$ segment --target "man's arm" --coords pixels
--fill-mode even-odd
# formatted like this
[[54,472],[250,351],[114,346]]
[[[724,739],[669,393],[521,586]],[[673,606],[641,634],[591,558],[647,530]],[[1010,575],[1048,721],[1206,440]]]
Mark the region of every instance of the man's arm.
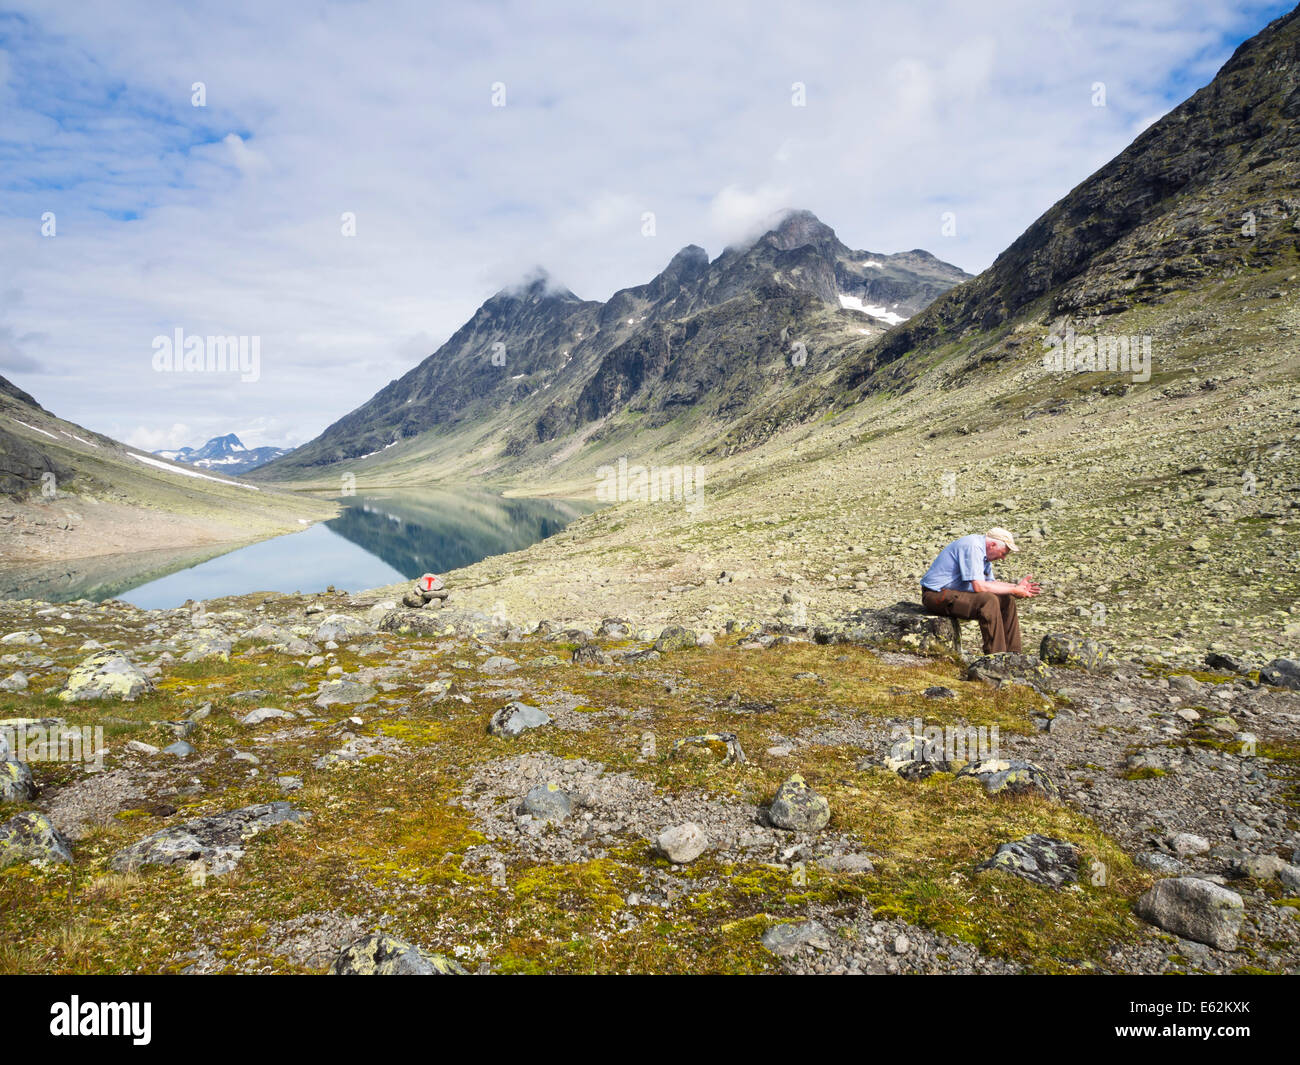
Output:
[[1003,581],[991,581],[975,580],[971,582],[974,592],[978,593],[1007,594],[1020,598],[1028,598],[1037,595],[1040,590],[1040,586],[1027,576],[1014,584]]

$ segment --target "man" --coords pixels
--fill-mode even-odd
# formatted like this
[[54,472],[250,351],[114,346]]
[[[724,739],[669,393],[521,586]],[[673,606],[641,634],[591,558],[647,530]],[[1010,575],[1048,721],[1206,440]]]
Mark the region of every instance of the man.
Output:
[[978,620],[983,640],[983,652],[987,654],[1007,651],[1020,653],[1021,645],[1016,599],[1034,597],[1042,589],[1028,576],[1013,584],[995,579],[991,563],[1018,551],[1013,535],[1004,528],[994,527],[985,534],[972,534],[953,541],[944,547],[922,579],[922,603],[927,612],[935,615]]

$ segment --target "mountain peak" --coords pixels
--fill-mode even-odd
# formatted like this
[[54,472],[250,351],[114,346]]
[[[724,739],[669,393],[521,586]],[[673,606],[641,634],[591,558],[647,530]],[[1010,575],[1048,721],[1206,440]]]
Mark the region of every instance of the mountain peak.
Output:
[[789,209],[765,235],[772,244],[785,251],[809,244],[821,244],[839,241],[834,230],[821,221],[813,212],[805,209]]
[[581,302],[580,298],[550,274],[544,267],[537,265],[527,272],[519,281],[500,290],[488,301],[512,301],[535,302],[545,298],[551,298],[569,302]]

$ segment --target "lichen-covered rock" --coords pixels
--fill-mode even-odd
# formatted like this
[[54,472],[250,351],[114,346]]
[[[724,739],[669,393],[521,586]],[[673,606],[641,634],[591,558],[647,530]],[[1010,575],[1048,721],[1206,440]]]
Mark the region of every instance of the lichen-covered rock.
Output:
[[1037,656],[1005,652],[980,656],[969,664],[965,676],[968,681],[980,681],[991,686],[996,687],[1012,679],[1024,681],[1036,687],[1050,680],[1050,670]]
[[801,775],[795,773],[783,783],[768,808],[768,819],[776,827],[792,831],[816,831],[826,826],[830,818],[830,808],[827,800],[808,786]]
[[761,943],[766,949],[780,956],[789,956],[806,946],[824,950],[830,949],[831,943],[827,929],[818,921],[810,920],[802,922],[788,922],[775,925],[765,931],[761,937]]
[[700,758],[724,764],[744,764],[747,759],[736,734],[728,733],[709,733],[686,737],[675,741],[671,751],[671,757],[677,760]]
[[232,645],[232,640],[219,636],[208,636],[197,639],[193,644],[181,657],[180,661],[187,663],[210,660],[228,661]]
[[323,709],[335,705],[353,705],[366,702],[376,696],[376,689],[366,684],[344,678],[320,682],[315,705]]
[[1240,895],[1209,881],[1190,877],[1162,879],[1136,901],[1134,909],[1138,916],[1174,934],[1223,950],[1234,950],[1244,917],[1244,904]]
[[631,622],[626,619],[610,617],[602,620],[599,627],[599,634],[603,637],[616,640],[625,639],[631,634],[633,627]]
[[360,636],[374,633],[375,629],[369,622],[355,616],[344,614],[334,614],[326,617],[317,627],[313,638],[318,642],[332,641],[343,642]]
[[572,660],[575,664],[596,665],[605,665],[611,662],[610,656],[601,650],[597,645],[588,642],[580,645],[573,653]]
[[285,628],[267,623],[262,623],[238,635],[238,641],[252,641],[260,644],[267,650],[285,654],[300,655],[316,655],[320,648]]
[[1015,841],[999,845],[993,856],[978,866],[977,870],[1002,870],[1039,885],[1056,888],[1078,881],[1079,852],[1073,844],[1034,833]]
[[93,653],[72,670],[64,687],[57,695],[60,700],[66,702],[108,699],[134,700],[137,696],[153,690],[153,684],[143,672],[120,651],[104,650]]
[[15,671],[0,681],[0,691],[15,693],[27,691],[29,680],[27,675],[20,671]]
[[494,713],[489,722],[488,731],[493,734],[513,738],[517,737],[527,730],[548,724],[551,720],[548,714],[540,709],[518,701],[512,701]]
[[479,667],[479,671],[488,674],[496,674],[512,672],[518,668],[518,663],[513,659],[506,656],[494,655],[482,662]]
[[658,834],[655,841],[656,850],[674,864],[686,864],[699,857],[708,848],[710,841],[703,828],[696,823],[688,822],[683,824],[667,827]]
[[1092,672],[1104,671],[1109,665],[1110,649],[1107,645],[1088,639],[1056,633],[1050,633],[1044,636],[1040,645],[1039,656],[1042,661],[1054,665],[1070,666]]
[[573,804],[571,797],[553,781],[533,787],[525,796],[520,807],[520,812],[525,813],[541,820],[558,822],[566,819],[572,814]]
[[1059,799],[1059,790],[1043,768],[1031,762],[1019,760],[986,759],[963,766],[957,773],[958,777],[970,776],[980,781],[989,795],[1037,795],[1054,801]]
[[134,871],[148,864],[168,865],[202,861],[208,874],[219,875],[233,870],[245,851],[244,843],[271,826],[286,822],[297,822],[310,817],[309,813],[294,808],[286,801],[259,804],[193,820],[155,833],[117,852],[110,861],[110,868],[119,872]]
[[661,653],[678,651],[695,647],[697,643],[696,633],[692,630],[676,625],[664,628],[652,648]]
[[1296,690],[1300,690],[1300,660],[1281,658],[1274,660],[1260,670],[1260,682],[1268,685]]
[[0,868],[22,861],[53,862],[72,863],[71,843],[53,825],[43,813],[29,811],[17,815],[0,826]]
[[0,638],[0,644],[9,645],[39,645],[43,643],[43,637],[38,633],[34,631],[23,630],[9,633]]
[[343,948],[332,964],[329,971],[331,975],[467,975],[466,970],[457,962],[443,955],[430,953],[419,947],[380,933],[372,933]]
[[20,802],[32,799],[36,793],[34,781],[29,768],[25,763],[7,758],[0,761],[0,801],[13,802]]

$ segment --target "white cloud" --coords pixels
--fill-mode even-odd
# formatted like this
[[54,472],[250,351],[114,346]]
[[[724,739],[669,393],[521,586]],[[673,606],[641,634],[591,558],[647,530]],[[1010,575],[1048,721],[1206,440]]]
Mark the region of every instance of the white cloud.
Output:
[[167,428],[157,428],[138,425],[117,438],[130,445],[143,451],[176,450],[182,447],[196,447],[205,441],[194,441],[192,432],[187,425],[175,423]]

